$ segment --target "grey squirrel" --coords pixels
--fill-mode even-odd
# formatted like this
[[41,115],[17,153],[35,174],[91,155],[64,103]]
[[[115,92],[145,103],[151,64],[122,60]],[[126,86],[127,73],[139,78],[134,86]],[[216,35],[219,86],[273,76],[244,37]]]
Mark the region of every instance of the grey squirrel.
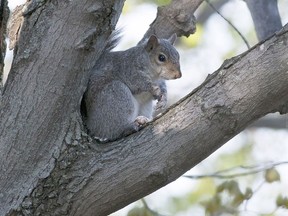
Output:
[[168,40],[164,39],[158,39],[154,34],[150,38],[143,43],[124,51],[111,51],[118,39],[111,38],[104,52],[97,62],[92,71],[84,98],[87,118],[86,123],[89,134],[101,141],[111,141],[139,130],[143,125],[152,119],[153,111],[153,100],[157,100],[156,110],[162,109],[166,106],[167,98],[166,86],[164,80],[181,78],[181,74],[179,60],[179,55],[173,44],[177,37],[175,33]]

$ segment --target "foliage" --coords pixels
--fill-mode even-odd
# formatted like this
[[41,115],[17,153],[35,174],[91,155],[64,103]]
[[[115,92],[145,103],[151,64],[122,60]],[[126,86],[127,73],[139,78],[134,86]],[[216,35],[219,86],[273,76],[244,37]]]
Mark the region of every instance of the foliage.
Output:
[[[228,180],[221,180],[219,184],[217,184],[213,175],[203,175],[197,184],[194,191],[181,197],[171,197],[169,203],[165,208],[169,211],[171,215],[175,215],[181,212],[189,211],[190,208],[198,204],[201,199],[200,205],[205,209],[205,215],[209,216],[218,215],[242,215],[249,212],[248,204],[249,201],[257,196],[257,192],[263,187],[275,182],[280,182],[280,175],[275,167],[266,168],[260,171],[264,172],[262,184],[255,188],[251,188],[249,183],[241,184],[240,181],[233,179],[232,175],[227,176]],[[256,215],[277,215],[277,211],[281,209],[288,209],[288,197],[280,194],[275,198],[275,209],[270,212],[257,212]],[[150,209],[147,203],[143,200],[144,204],[142,207],[135,207],[128,212],[127,216],[160,216],[160,214]],[[257,172],[250,166],[251,170],[245,174],[255,176]],[[233,175],[239,177],[244,176],[240,173]],[[279,165],[288,163],[288,162],[278,163]],[[271,166],[276,166],[276,164],[272,164]],[[224,174],[222,178],[226,178]],[[210,198],[206,198],[208,195]],[[244,187],[244,189],[240,189]]]
[[191,179],[195,184],[192,191],[188,191],[183,195],[170,197],[164,206],[155,210],[151,210],[148,204],[144,200],[144,205],[135,207],[129,211],[128,216],[150,216],[163,215],[163,212],[170,212],[164,215],[181,215],[181,213],[190,212],[192,213],[200,209],[208,216],[217,215],[246,215],[253,212],[253,215],[277,216],[279,211],[288,213],[288,194],[276,194],[270,196],[275,203],[274,208],[267,212],[256,212],[253,209],[253,204],[255,200],[259,200],[259,191],[271,188],[277,184],[281,184],[281,175],[276,166],[288,164],[288,161],[272,163],[262,163],[258,165],[248,166],[240,165],[251,161],[252,155],[251,156],[253,143],[249,138],[245,145],[233,152],[220,154],[214,162],[214,169],[218,169],[219,171],[204,175],[185,175],[184,177]]

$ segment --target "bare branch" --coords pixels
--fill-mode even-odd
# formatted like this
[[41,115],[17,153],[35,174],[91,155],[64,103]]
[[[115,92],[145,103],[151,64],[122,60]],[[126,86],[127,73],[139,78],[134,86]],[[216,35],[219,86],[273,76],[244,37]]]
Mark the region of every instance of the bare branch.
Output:
[[[67,147],[68,156],[62,155],[58,160],[57,164],[50,177],[37,186],[34,194],[30,197],[31,203],[39,203],[38,199],[43,200],[52,191],[56,194],[62,194],[49,199],[49,203],[70,203],[64,206],[62,205],[55,209],[66,211],[73,215],[91,215],[96,212],[100,215],[106,215],[152,192],[174,180],[201,161],[231,138],[237,134],[255,120],[268,113],[278,110],[284,102],[288,100],[288,78],[286,73],[287,69],[288,48],[282,44],[288,42],[288,26],[282,32],[264,43],[257,46],[237,58],[225,62],[221,68],[207,79],[202,85],[156,120],[139,132],[118,141],[106,145],[82,143]],[[54,186],[59,182],[70,187]],[[83,136],[83,141],[88,139]],[[37,195],[40,190],[42,195]],[[268,69],[271,73],[265,73]]]
[[[258,165],[250,166],[241,166],[233,167],[228,169],[215,172],[216,173],[201,175],[184,175],[184,177],[192,179],[212,178],[227,179],[235,178],[250,175],[256,174],[270,169],[277,166],[283,165],[287,165],[288,163],[288,161],[284,161],[282,162],[266,163]],[[238,171],[240,170],[245,170],[243,171]],[[232,174],[228,174],[231,173],[232,171]]]
[[205,0],[208,5],[214,10],[232,27],[238,34],[242,39],[246,45],[249,50],[250,48],[250,46],[247,40],[246,39],[236,27],[227,19],[221,14],[213,4],[211,4],[209,0]]
[[265,39],[281,29],[282,27],[281,19],[279,13],[277,4],[279,0],[245,0],[252,16],[258,39],[260,41]]
[[183,36],[183,35],[187,37],[192,34],[196,31],[196,21],[193,15],[198,7],[204,0],[173,0],[168,6],[158,7],[158,11],[157,16],[146,33],[142,39],[139,43],[141,43],[147,38],[153,34],[161,38],[169,38],[172,34],[176,33],[178,37]]
[[270,114],[256,121],[249,126],[249,128],[258,128],[262,127],[276,129],[288,129],[288,115],[286,114],[287,115],[274,114]]
[[141,199],[141,200],[143,204],[143,205],[147,212],[148,211],[151,215],[152,216],[165,216],[161,214],[160,214],[157,212],[151,209],[144,198]]

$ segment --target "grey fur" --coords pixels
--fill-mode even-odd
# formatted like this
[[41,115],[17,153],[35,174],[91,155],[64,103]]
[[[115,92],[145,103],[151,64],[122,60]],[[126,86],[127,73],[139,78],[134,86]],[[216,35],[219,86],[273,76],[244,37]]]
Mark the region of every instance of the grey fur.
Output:
[[[165,85],[162,81],[164,79],[175,79],[181,77],[179,61],[179,54],[168,40],[161,39],[157,39],[156,36],[151,36],[149,40],[143,44],[135,46],[125,51],[111,52],[107,52],[102,55],[93,69],[84,99],[87,113],[87,120],[86,124],[91,135],[100,139],[104,139],[113,140],[138,130],[143,124],[152,119],[153,110],[152,103],[153,99],[158,100],[159,107],[166,106],[167,97],[167,93]],[[166,61],[162,62],[158,59],[159,54],[165,55]]]

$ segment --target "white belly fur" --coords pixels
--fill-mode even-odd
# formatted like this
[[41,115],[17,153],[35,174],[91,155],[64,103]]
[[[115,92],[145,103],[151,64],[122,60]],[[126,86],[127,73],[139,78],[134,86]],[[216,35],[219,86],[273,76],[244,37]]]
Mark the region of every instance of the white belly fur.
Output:
[[152,119],[153,113],[153,96],[150,94],[152,93],[144,92],[136,95],[133,95],[138,103],[138,116],[144,116],[150,119]]

